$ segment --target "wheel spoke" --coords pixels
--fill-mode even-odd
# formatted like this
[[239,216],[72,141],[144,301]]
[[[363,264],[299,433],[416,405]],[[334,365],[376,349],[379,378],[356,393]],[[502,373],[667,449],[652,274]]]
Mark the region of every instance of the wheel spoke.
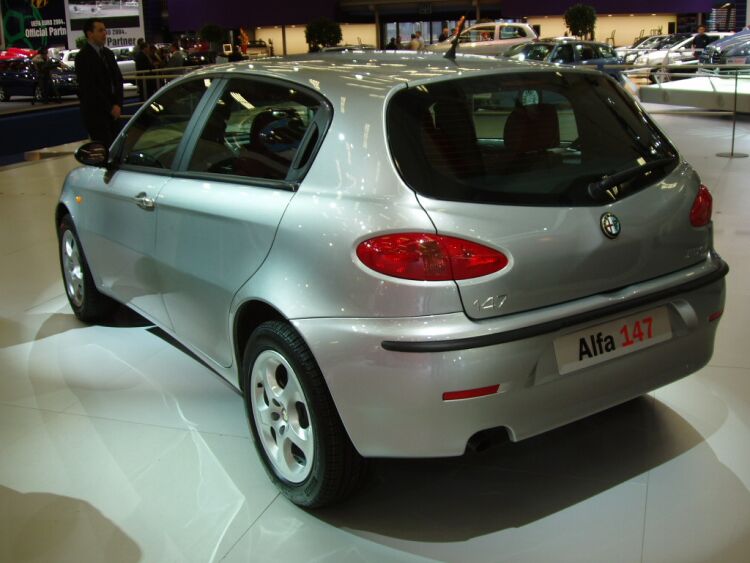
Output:
[[312,434],[305,429],[295,429],[290,428],[285,435],[285,439],[288,440],[299,448],[304,455],[307,464],[311,463],[313,452]]

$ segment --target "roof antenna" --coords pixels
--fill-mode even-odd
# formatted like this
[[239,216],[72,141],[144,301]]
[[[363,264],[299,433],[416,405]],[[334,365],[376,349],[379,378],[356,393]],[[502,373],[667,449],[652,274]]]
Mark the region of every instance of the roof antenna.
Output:
[[449,49],[444,56],[446,59],[455,60],[457,46],[459,42],[460,35],[463,29],[466,17],[462,15],[457,25],[456,32],[454,37],[451,41],[451,45]]

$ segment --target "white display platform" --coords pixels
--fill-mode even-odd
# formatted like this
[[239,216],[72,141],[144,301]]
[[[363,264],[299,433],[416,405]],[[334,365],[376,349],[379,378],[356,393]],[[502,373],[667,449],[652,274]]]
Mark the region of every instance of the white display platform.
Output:
[[[696,107],[713,110],[723,110],[730,111],[734,110],[735,81],[734,77],[717,77],[701,76],[693,78],[640,87],[639,93],[640,100],[644,102]],[[737,112],[750,112],[750,75],[739,76],[737,83]]]

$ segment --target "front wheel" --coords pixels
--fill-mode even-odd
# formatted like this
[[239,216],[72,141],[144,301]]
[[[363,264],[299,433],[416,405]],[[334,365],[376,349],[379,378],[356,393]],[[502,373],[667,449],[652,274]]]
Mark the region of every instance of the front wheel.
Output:
[[109,317],[116,307],[117,303],[97,290],[70,215],[64,215],[60,221],[58,233],[60,248],[60,262],[67,298],[74,313],[79,320],[86,322],[96,322]]
[[247,414],[256,448],[270,477],[285,496],[297,505],[307,507],[320,507],[342,499],[353,492],[364,476],[365,462],[352,445],[339,417],[322,375],[310,351],[298,333],[289,324],[279,321],[271,321],[262,324],[253,332],[245,348],[243,363],[244,396]]

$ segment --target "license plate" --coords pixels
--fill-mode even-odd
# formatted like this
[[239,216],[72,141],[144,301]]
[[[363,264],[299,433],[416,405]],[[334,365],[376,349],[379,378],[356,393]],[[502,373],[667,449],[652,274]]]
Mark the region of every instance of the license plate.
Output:
[[669,314],[666,306],[613,321],[560,337],[553,342],[560,375],[565,374],[646,348],[670,339],[672,335]]
[[746,57],[742,56],[743,57],[728,57],[727,62],[729,64],[745,64],[746,60]]

